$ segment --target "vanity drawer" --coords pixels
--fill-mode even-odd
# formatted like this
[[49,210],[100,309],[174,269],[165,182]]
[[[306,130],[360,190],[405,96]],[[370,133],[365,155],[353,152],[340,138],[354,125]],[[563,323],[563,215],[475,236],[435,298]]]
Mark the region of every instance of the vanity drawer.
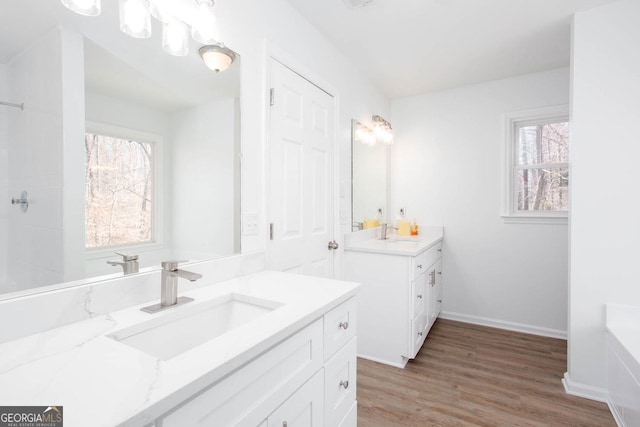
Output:
[[351,338],[355,336],[356,328],[356,305],[355,298],[351,298],[329,312],[324,317],[324,359],[326,360],[334,354],[339,349],[347,343]]
[[324,396],[325,414],[325,422],[327,426],[337,426],[349,411],[356,399],[356,354],[357,350],[356,341],[356,337],[354,337],[326,363],[325,368]]
[[291,395],[317,371],[323,366],[323,320],[319,319],[291,337],[242,367],[196,397],[188,401],[162,420],[162,427],[206,426],[219,425],[250,426],[254,427],[266,418],[283,396]]
[[428,269],[441,255],[442,246],[442,242],[438,242],[426,250],[415,257],[414,257],[412,262],[413,266],[413,275],[412,279],[416,278],[428,270]]
[[414,319],[420,315],[424,310],[427,298],[428,274],[423,274],[411,283],[411,303],[410,305],[411,309],[410,318]]
[[427,334],[426,327],[427,329],[428,318],[425,312],[424,312],[412,321],[411,328],[412,333],[409,339],[409,351],[407,357],[414,358],[422,346],[426,338]]

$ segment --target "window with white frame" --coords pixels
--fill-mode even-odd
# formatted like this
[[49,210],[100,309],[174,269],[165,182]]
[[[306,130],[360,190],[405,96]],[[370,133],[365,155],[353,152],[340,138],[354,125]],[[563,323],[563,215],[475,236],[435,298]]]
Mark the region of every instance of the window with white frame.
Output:
[[568,214],[569,180],[569,125],[568,106],[516,113],[507,115],[506,152],[505,206],[503,217],[507,222],[565,222]]
[[85,137],[86,160],[85,165],[85,226],[86,248],[92,250],[153,243],[157,240],[154,235],[155,223],[155,192],[156,182],[154,174],[156,166],[156,137],[125,129],[95,125],[93,129],[89,127]]

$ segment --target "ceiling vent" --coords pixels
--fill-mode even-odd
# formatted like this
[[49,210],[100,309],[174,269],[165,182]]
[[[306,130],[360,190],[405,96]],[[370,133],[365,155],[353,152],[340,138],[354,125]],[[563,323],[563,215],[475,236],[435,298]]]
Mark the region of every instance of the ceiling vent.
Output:
[[373,0],[344,0],[344,1],[347,6],[348,7],[352,9],[365,7],[373,4]]

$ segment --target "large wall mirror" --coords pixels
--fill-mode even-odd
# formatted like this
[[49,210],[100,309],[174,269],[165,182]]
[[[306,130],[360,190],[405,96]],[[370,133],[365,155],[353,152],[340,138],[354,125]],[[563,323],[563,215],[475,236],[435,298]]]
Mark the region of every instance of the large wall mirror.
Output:
[[371,142],[366,138],[362,138],[359,134],[359,127],[364,125],[358,121],[353,119],[352,124],[352,231],[359,231],[365,226],[365,222],[371,224],[371,220],[385,221],[387,217],[388,186],[387,181],[388,172],[389,144]]
[[155,20],[150,39],[134,39],[119,31],[117,2],[103,2],[102,14],[96,17],[79,16],[65,8],[59,0],[22,0],[3,3],[0,19],[0,102],[25,106],[0,105],[0,299],[49,289],[67,282],[83,283],[123,275],[123,269],[106,262],[120,259],[116,252],[138,255],[141,273],[158,267],[162,260],[175,259],[194,261],[231,255],[240,251],[240,56],[225,72],[215,73],[206,67],[198,54],[199,45],[192,40],[189,55],[178,58],[162,51],[161,28]]

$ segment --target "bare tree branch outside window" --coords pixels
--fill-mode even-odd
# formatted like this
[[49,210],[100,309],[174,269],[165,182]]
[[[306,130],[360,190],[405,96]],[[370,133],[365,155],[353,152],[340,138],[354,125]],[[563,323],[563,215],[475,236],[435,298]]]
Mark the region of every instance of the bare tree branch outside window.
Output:
[[569,155],[569,122],[564,122],[533,125],[527,125],[518,127],[518,154],[515,175],[517,194],[517,205],[518,211],[554,211],[559,212],[568,210],[568,195],[569,173],[568,167]]
[[87,248],[96,248],[152,241],[152,177],[153,173],[152,162],[152,144],[102,135],[87,133],[85,138],[86,158],[85,224]]

